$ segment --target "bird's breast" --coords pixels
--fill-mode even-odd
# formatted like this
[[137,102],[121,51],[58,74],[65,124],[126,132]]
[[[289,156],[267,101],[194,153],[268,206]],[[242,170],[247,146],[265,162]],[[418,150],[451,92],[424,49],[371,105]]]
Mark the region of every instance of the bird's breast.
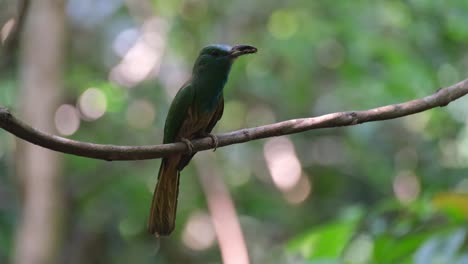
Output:
[[227,80],[226,78],[221,78],[219,79],[212,79],[196,86],[195,95],[195,103],[198,109],[197,110],[201,113],[211,113],[215,111],[217,107],[222,96],[222,92]]

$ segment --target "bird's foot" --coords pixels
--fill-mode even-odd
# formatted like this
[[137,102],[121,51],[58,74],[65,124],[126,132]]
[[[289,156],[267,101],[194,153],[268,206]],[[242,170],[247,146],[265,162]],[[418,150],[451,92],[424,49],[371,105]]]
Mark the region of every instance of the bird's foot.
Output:
[[194,147],[191,141],[186,138],[182,138],[181,141],[185,143],[188,149],[188,153],[190,156],[193,152],[193,149]]
[[212,140],[214,147],[213,152],[215,152],[218,146],[219,142],[218,138],[216,138],[218,137],[210,133],[205,133],[204,136],[206,137],[210,137]]

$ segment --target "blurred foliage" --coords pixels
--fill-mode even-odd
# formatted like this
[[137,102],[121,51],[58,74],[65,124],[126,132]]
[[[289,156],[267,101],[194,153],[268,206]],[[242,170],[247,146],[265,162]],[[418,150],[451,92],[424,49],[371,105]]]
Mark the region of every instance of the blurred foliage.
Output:
[[[99,1],[69,0],[66,7],[69,21],[64,103],[79,106],[80,96],[92,86],[103,93],[103,97],[90,103],[106,113],[95,120],[80,113],[79,129],[70,138],[92,142],[131,145],[157,144],[161,142],[164,119],[172,96],[188,77],[198,50],[208,43],[250,44],[259,48],[259,54],[239,59],[234,66],[225,91],[226,112],[214,132],[222,132],[284,120],[353,109],[357,110],[409,100],[433,93],[438,88],[452,84],[467,77],[468,1],[289,1],[266,1],[163,0],[141,1],[103,0]],[[253,263],[461,263],[468,263],[467,227],[468,211],[468,105],[466,97],[446,107],[391,121],[369,123],[353,127],[312,131],[290,136],[293,147],[292,155],[301,163],[301,177],[305,177],[311,191],[302,201],[291,202],[290,193],[277,188],[271,177],[264,146],[270,139],[217,149],[213,162],[217,162],[234,201]],[[215,243],[203,250],[194,250],[182,239],[186,224],[194,212],[207,212],[206,201],[192,164],[184,170],[181,182],[177,226],[172,236],[161,240],[161,248],[156,252],[153,238],[146,234],[146,219],[160,161],[105,162],[66,155],[65,171],[67,198],[67,222],[63,259],[74,259],[74,263],[154,263],[155,259],[160,263],[220,263],[220,253]],[[5,263],[12,258],[15,229],[19,220],[20,192],[14,172],[14,138],[7,133],[0,133],[0,262]],[[143,35],[146,28],[157,45],[152,56],[141,56],[134,67],[144,67],[147,58],[155,58],[144,81],[130,84],[116,80],[110,74]],[[18,81],[15,64],[0,73],[0,104],[15,110]],[[0,27],[11,17],[11,8],[0,8]],[[0,7],[12,5],[0,0]]]

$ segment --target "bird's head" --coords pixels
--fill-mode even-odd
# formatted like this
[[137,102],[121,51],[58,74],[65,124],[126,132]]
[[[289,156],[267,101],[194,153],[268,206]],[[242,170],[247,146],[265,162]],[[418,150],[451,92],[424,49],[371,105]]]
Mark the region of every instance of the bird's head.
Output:
[[234,60],[240,56],[247,54],[255,53],[258,51],[255,47],[247,45],[237,45],[232,47],[228,45],[222,45],[217,44],[211,45],[205,47],[201,50],[199,55],[195,63],[194,67],[194,71],[197,71],[209,69],[222,69],[224,68],[229,69]]

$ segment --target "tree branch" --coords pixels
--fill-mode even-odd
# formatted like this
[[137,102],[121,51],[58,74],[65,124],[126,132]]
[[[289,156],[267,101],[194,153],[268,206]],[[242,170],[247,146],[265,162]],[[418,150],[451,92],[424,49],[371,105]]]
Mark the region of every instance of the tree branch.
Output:
[[[291,134],[315,129],[348,126],[374,121],[392,119],[418,113],[432,108],[445,106],[468,93],[468,79],[451,86],[439,89],[436,93],[422,98],[398,104],[389,105],[362,111],[352,111],[332,113],[316,117],[295,119],[257,127],[243,129],[218,135],[218,147],[242,143],[258,139]],[[159,145],[135,146],[123,146],[96,144],[77,141],[45,133],[31,127],[14,117],[6,108],[0,107],[0,127],[7,131],[24,140],[43,147],[60,152],[91,158],[106,160],[132,160],[155,159],[174,154],[188,151],[185,143],[175,143]],[[214,147],[210,137],[193,140],[194,151],[200,151],[210,149]]]

